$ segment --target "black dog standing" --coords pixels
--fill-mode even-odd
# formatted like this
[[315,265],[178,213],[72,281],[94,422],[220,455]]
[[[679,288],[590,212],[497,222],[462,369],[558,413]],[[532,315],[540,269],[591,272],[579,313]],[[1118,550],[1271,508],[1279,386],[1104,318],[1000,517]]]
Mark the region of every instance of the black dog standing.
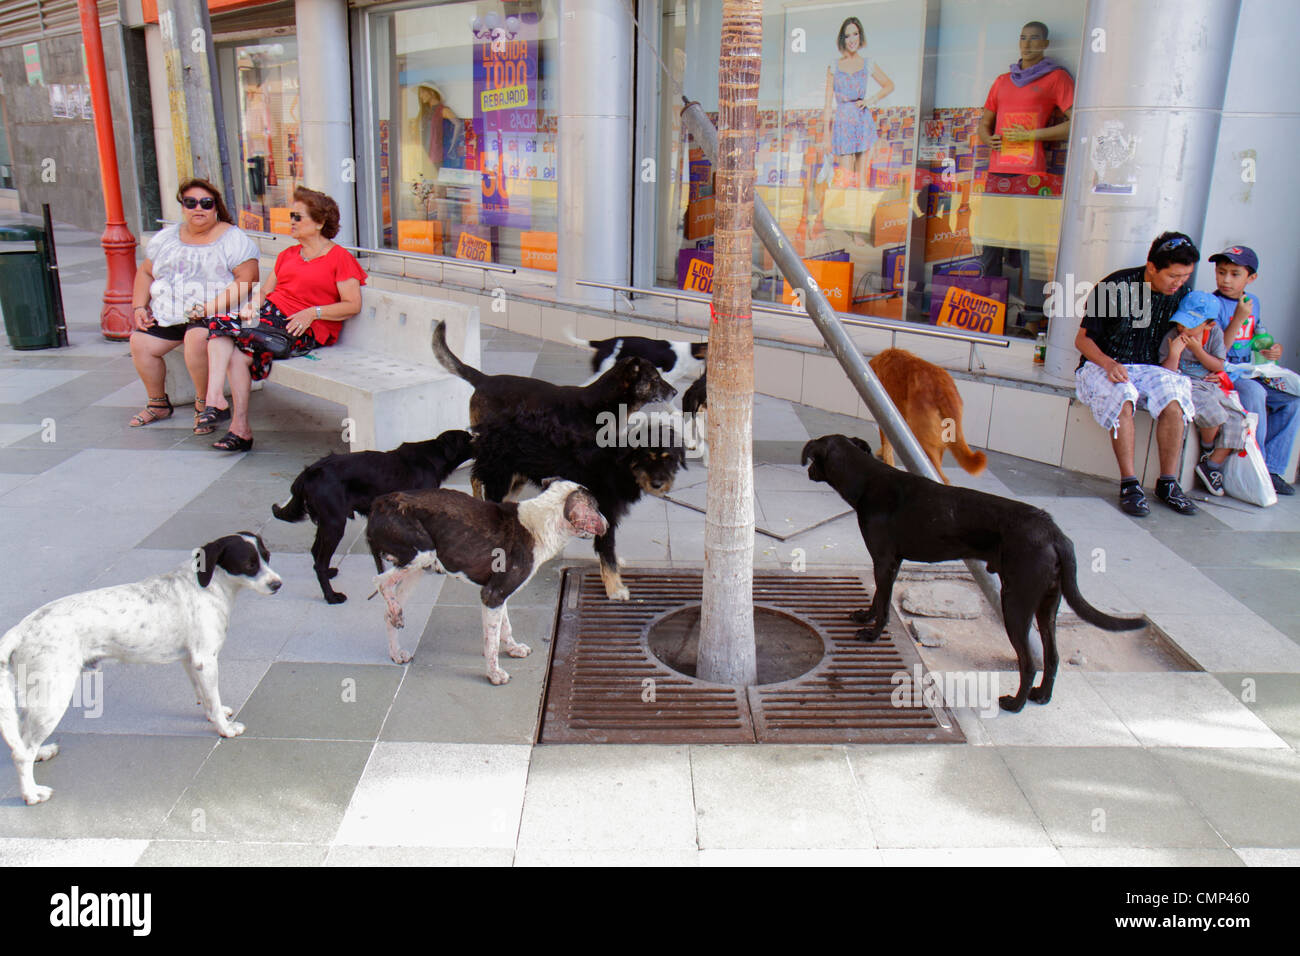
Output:
[[336,604],[346,601],[346,595],[333,589],[330,581],[338,572],[330,567],[332,557],[345,532],[347,520],[354,515],[368,515],[375,497],[399,491],[412,491],[438,488],[450,473],[471,456],[471,436],[466,431],[450,430],[429,441],[404,443],[390,452],[369,451],[329,455],[308,466],[296,478],[291,486],[292,496],[284,505],[272,505],[273,516],[287,522],[297,522],[308,516],[318,525],[311,551],[316,574],[326,602]]
[[[1089,605],[1077,588],[1074,545],[1045,511],[1026,504],[971,489],[950,486],[894,469],[877,460],[864,440],[829,434],[806,443],[800,461],[808,466],[808,478],[830,484],[857,513],[859,527],[872,558],[876,590],[870,607],[853,615],[854,622],[868,624],[857,636],[870,642],[879,638],[888,618],[893,585],[903,559],[930,563],[958,559],[986,561],[989,572],[1000,575],[1003,622],[1017,657],[1020,680],[1017,694],[1000,697],[1001,708],[1017,713],[1028,699],[1044,704],[1050,700],[1058,664],[1054,622],[1062,595],[1082,620],[1109,631],[1145,628],[1145,619],[1113,617]],[[1034,673],[1028,631],[1035,616],[1043,642],[1044,666],[1042,682],[1031,690]]]

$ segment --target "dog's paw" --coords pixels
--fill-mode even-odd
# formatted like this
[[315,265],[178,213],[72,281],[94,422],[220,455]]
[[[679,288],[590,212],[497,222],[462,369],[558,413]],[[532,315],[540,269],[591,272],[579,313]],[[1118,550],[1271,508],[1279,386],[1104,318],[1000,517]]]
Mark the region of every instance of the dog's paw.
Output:
[[507,648],[508,655],[515,658],[521,658],[526,657],[531,653],[531,649],[527,644],[517,643]]
[[325,595],[325,599],[329,605],[334,605],[344,603],[347,599],[347,595],[343,593],[335,591],[333,591]]
[[36,761],[45,761],[51,759],[59,753],[59,744],[50,744],[40,747],[35,757]]
[[488,678],[493,685],[502,685],[506,683],[510,680],[510,675],[503,670],[497,669],[498,670],[488,672]]
[[218,729],[220,736],[228,738],[238,736],[243,734],[246,728],[242,723],[232,721],[224,723],[224,726],[219,726]]
[[29,792],[25,792],[23,795],[24,802],[29,806],[44,802],[49,800],[53,792],[51,788],[45,786],[37,785]]
[[399,647],[390,647],[390,658],[395,664],[402,665],[409,663],[412,659],[412,654]]
[[1024,702],[1015,695],[1007,695],[999,697],[999,705],[1001,709],[1011,713],[1017,713],[1022,710]]
[[1045,690],[1041,687],[1036,687],[1031,689],[1028,695],[1029,700],[1039,704],[1046,704],[1050,702],[1052,694],[1051,690]]
[[630,600],[630,592],[626,585],[621,584],[616,587],[606,587],[608,600],[623,601]]
[[855,633],[855,639],[866,642],[874,642],[878,640],[880,636],[880,631],[873,628],[862,628]]

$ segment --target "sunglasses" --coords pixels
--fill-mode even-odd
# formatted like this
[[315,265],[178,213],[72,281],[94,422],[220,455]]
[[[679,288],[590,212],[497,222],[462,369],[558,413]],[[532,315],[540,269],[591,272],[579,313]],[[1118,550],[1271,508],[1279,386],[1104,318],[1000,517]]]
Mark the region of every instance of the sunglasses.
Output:
[[183,207],[191,210],[196,208],[200,208],[204,210],[210,210],[214,208],[215,204],[215,200],[210,197],[199,199],[192,197],[187,197],[182,200]]
[[1157,252],[1162,252],[1177,248],[1183,245],[1192,245],[1191,240],[1185,237],[1177,237],[1166,241],[1157,248]]

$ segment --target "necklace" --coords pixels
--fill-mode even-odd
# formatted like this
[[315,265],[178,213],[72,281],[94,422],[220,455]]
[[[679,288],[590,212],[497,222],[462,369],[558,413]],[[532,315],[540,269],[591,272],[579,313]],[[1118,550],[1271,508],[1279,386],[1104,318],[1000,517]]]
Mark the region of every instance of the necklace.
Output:
[[309,254],[305,246],[300,243],[300,257],[304,262],[311,261],[324,255],[330,250],[332,244],[327,241],[313,253]]

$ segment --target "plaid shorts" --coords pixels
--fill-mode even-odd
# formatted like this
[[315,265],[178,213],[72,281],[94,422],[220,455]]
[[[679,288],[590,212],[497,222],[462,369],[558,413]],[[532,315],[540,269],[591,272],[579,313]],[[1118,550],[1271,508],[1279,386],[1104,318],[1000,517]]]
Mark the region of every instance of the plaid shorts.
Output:
[[1192,380],[1192,398],[1195,411],[1194,424],[1199,428],[1219,428],[1214,447],[1239,450],[1245,447],[1246,429],[1246,413],[1228,397],[1214,381]]
[[1106,370],[1088,360],[1076,372],[1076,393],[1078,400],[1089,406],[1096,421],[1106,430],[1117,436],[1119,416],[1125,403],[1131,402],[1135,409],[1146,407],[1153,417],[1158,417],[1167,405],[1176,401],[1181,406],[1186,420],[1191,421],[1195,413],[1191,393],[1191,379],[1181,373],[1153,365],[1137,364],[1124,364],[1129,377],[1127,382],[1111,383]]

